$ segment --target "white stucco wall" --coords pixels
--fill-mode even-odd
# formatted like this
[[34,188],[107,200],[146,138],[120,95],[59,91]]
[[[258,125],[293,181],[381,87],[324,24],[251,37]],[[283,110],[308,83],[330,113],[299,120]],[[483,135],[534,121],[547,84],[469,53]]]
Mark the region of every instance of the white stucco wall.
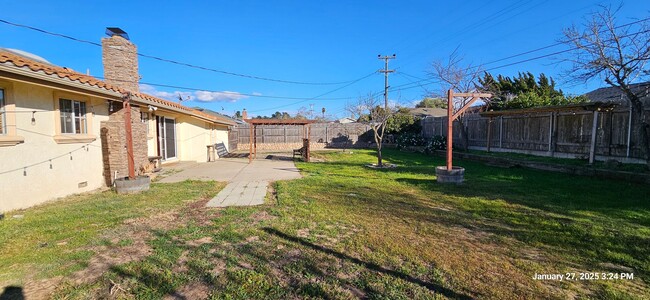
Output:
[[[0,147],[0,212],[29,207],[56,198],[97,189],[105,185],[102,175],[103,166],[100,133],[100,122],[108,119],[108,107],[103,99],[77,95],[82,99],[87,99],[86,108],[90,119],[88,124],[89,134],[96,136],[95,140],[91,142],[62,144],[55,142],[56,129],[55,122],[56,118],[55,105],[58,101],[54,95],[59,92],[53,89],[19,82],[10,82],[15,106],[16,134],[24,138],[24,143]],[[31,111],[36,111],[33,123]],[[71,97],[76,94],[66,94]]]
[[188,161],[207,162],[207,148],[206,146],[210,144],[210,131],[209,124],[203,121],[188,117],[183,116],[176,119],[178,132],[177,139],[177,147],[179,150],[179,158],[184,161]]
[[[177,158],[167,162],[179,161],[177,160],[186,161],[207,162],[207,145],[212,145],[216,143],[221,142],[228,144],[228,128],[224,125],[217,125],[189,116],[173,112],[157,110],[156,115],[175,119],[176,123],[176,136]],[[158,138],[156,134],[155,117],[150,120],[150,134],[152,138],[148,140],[149,156],[157,156],[157,146]]]

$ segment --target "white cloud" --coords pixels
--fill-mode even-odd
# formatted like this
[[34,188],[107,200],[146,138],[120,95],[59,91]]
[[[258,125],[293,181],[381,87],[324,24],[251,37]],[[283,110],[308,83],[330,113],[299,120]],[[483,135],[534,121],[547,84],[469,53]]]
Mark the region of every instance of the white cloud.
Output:
[[242,99],[249,97],[236,92],[227,91],[219,92],[202,91],[198,91],[194,93],[195,97],[194,100],[201,102],[217,102],[219,101],[232,102]]
[[[220,92],[204,91],[189,92],[181,91],[172,91],[174,92],[160,91],[150,85],[144,84],[140,84],[140,92],[148,94],[157,97],[172,101],[177,101],[180,95],[185,100],[192,100],[200,102],[235,102],[241,99],[248,98],[248,97],[237,92],[227,91]],[[259,93],[254,93],[257,95],[262,95]]]

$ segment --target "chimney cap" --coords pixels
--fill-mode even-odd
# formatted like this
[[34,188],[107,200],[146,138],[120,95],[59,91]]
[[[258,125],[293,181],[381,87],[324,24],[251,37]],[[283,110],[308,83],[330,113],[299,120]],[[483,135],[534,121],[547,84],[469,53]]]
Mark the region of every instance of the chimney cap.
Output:
[[129,40],[129,37],[127,33],[123,30],[117,27],[107,27],[105,33],[109,36],[113,37],[114,36],[119,36],[126,39],[127,40]]

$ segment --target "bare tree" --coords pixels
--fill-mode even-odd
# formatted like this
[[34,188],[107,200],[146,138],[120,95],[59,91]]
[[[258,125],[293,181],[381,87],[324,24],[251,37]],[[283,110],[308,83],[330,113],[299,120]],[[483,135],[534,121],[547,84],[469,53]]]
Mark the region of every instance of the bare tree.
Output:
[[[457,47],[446,60],[442,60],[434,61],[431,66],[433,68],[428,72],[432,78],[440,82],[441,88],[440,94],[429,96],[442,98],[446,98],[447,90],[452,89],[457,92],[464,93],[471,93],[476,91],[478,80],[483,72],[483,68],[479,65],[474,65],[471,63],[465,63],[463,56],[459,54]],[[464,149],[467,150],[468,146],[468,134],[464,116],[464,113],[458,120],[460,126]],[[472,98],[466,98],[458,97],[454,99],[453,107],[455,110],[462,108]]]
[[561,41],[572,48],[565,60],[571,63],[572,67],[568,72],[571,78],[585,82],[595,79],[602,80],[609,85],[617,88],[627,97],[634,116],[633,120],[635,128],[638,128],[641,136],[641,146],[644,152],[649,168],[650,166],[650,125],[644,112],[646,107],[641,98],[647,94],[647,90],[633,83],[647,81],[650,73],[646,66],[650,58],[650,21],[646,19],[623,25],[617,26],[616,13],[620,10],[620,6],[614,10],[608,6],[601,6],[601,10],[588,16],[582,30],[574,26],[564,30],[564,39]]
[[382,146],[387,122],[391,116],[397,111],[393,107],[384,108],[381,101],[371,94],[364,97],[359,98],[357,102],[346,106],[346,110],[353,115],[353,117],[369,124],[373,131],[375,143],[377,148],[377,160],[378,158],[377,167],[383,167],[382,154]]

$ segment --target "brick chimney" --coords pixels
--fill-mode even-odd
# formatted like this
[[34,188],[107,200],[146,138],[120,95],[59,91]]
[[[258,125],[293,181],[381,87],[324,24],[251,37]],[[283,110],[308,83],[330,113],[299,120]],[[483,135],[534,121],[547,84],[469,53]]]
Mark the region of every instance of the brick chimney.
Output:
[[128,34],[119,28],[107,28],[106,33],[110,37],[106,38],[102,38],[102,58],[104,70],[104,80],[108,83],[122,88],[132,92],[139,92],[139,87],[138,82],[140,78],[138,71],[138,64],[137,47],[129,41]]
[[245,108],[244,107],[242,114],[242,119],[244,119],[244,120],[248,119],[248,114]]

